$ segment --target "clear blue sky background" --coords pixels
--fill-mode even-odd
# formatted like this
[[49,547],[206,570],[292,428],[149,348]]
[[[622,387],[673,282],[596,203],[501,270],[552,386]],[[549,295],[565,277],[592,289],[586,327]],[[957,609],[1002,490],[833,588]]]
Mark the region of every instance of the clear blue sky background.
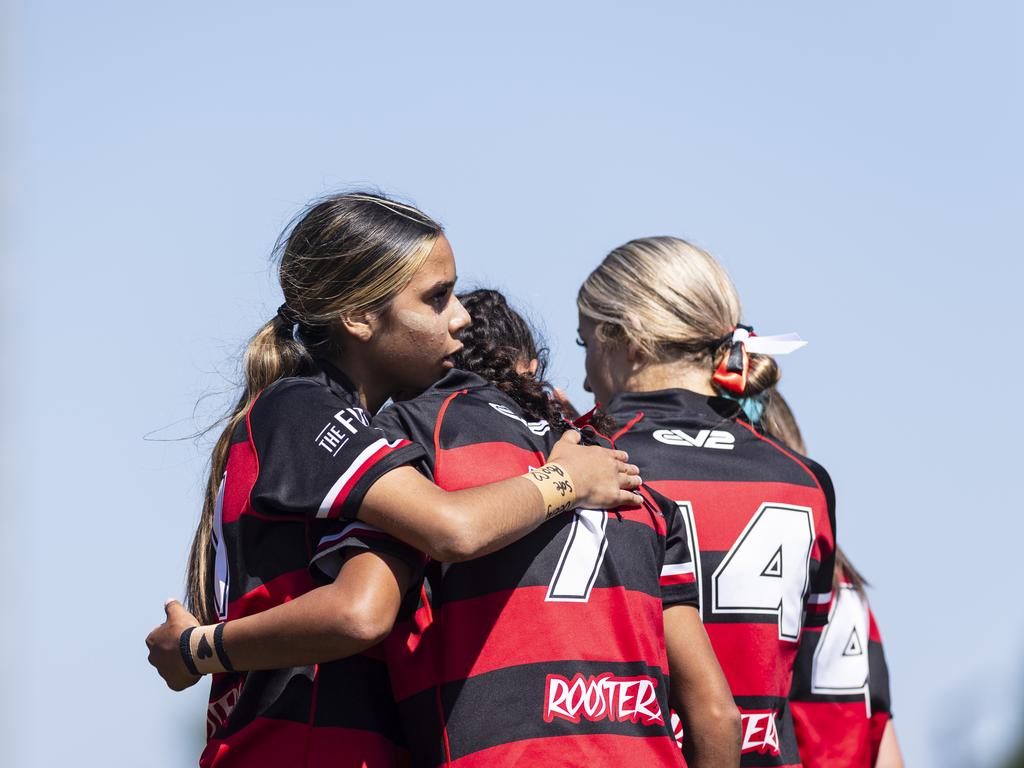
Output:
[[172,695],[146,664],[143,637],[161,619],[163,598],[181,593],[182,567],[198,508],[208,443],[182,440],[223,408],[240,344],[280,303],[266,259],[280,227],[309,197],[367,183],[412,200],[446,222],[465,283],[505,287],[549,334],[558,381],[582,404],[582,356],[574,344],[576,287],[607,250],[632,236],[676,233],[705,246],[729,267],[745,300],[746,317],[763,332],[800,331],[812,344],[784,361],[784,385],[812,448],[839,486],[840,539],[869,579],[892,670],[898,729],[911,765],[990,766],[1023,723],[1019,379],[1022,181],[1022,12],[1013,3],[873,2],[856,3],[519,3],[501,9],[490,4],[10,3],[3,10],[3,413],[3,510],[0,554],[5,600],[0,764],[187,766],[199,745],[207,686]]

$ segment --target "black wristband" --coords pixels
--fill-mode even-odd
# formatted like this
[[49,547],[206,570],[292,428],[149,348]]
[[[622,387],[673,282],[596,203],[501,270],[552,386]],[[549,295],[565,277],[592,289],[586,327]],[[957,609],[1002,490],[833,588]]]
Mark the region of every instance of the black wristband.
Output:
[[190,646],[190,639],[195,627],[187,627],[181,634],[179,640],[179,648],[181,655],[186,667],[190,673],[196,676],[202,676],[195,665]]
[[218,658],[227,672],[235,672],[223,644],[223,633],[226,622],[220,622],[214,630],[214,645]]

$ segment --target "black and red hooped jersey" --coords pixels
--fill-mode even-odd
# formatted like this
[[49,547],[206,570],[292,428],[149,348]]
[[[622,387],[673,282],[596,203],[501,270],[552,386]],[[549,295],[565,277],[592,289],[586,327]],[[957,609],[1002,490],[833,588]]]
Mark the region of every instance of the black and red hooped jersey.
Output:
[[797,646],[805,627],[822,626],[829,610],[834,559],[834,498],[829,476],[819,466],[792,453],[736,418],[740,411],[737,402],[675,389],[643,393],[623,393],[615,397],[607,411],[621,428],[614,436],[616,447],[627,451],[647,483],[678,504],[694,551],[701,613],[707,632],[742,715],[742,766],[800,766],[788,701]]
[[820,631],[807,633],[799,648],[790,702],[801,757],[806,768],[828,768],[835,765],[850,768],[871,768],[875,765],[883,732],[891,714],[888,670],[877,625],[865,596],[846,580],[841,578],[828,622]]
[[[319,540],[346,532],[370,486],[387,471],[421,458],[424,450],[406,441],[389,441],[370,422],[343,375],[326,364],[317,375],[281,379],[262,392],[235,432],[214,516],[215,598],[219,619],[236,619],[271,608],[320,585],[309,572],[309,562]],[[397,754],[398,723],[385,663],[379,653],[370,653],[331,663],[279,670],[213,675],[208,715],[208,743],[200,762],[202,766],[261,768],[284,766],[394,766]],[[349,530],[344,546],[387,552],[417,563],[421,556],[403,544],[382,535]]]
[[[574,765],[602,766],[682,764],[668,723],[668,680],[662,614],[666,605],[697,604],[693,567],[681,520],[673,503],[649,493],[644,507],[617,512],[582,510],[550,520],[528,536],[498,552],[466,563],[428,566],[424,606],[404,637],[395,633],[389,652],[393,684],[415,764],[423,766]],[[516,476],[543,464],[555,441],[548,423],[530,421],[512,400],[477,375],[454,370],[425,394],[381,412],[375,421],[392,437],[410,439],[427,447],[426,468],[439,487],[454,491]]]

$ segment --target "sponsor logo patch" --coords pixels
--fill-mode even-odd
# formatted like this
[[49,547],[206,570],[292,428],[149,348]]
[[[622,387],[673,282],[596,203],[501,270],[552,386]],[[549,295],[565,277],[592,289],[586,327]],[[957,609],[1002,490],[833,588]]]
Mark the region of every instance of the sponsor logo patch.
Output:
[[780,754],[779,741],[774,710],[748,710],[741,712],[742,724],[742,739],[741,750],[743,754],[753,753],[768,754],[776,756]]
[[548,675],[546,681],[544,720],[549,723],[557,719],[578,723],[583,719],[593,722],[604,720],[615,722],[638,722],[644,725],[665,724],[657,697],[657,680],[647,676],[627,677],[616,677],[609,673],[596,676],[585,676],[578,673],[570,679],[559,675]]
[[682,429],[661,429],[653,432],[652,436],[656,440],[667,445],[725,450],[730,450],[734,449],[735,437],[727,431],[702,429],[692,436]]
[[504,405],[489,403],[492,408],[503,415],[507,417],[515,420],[526,426],[529,431],[534,434],[540,436],[547,434],[550,430],[550,426],[547,420],[542,420],[534,422],[529,422]]

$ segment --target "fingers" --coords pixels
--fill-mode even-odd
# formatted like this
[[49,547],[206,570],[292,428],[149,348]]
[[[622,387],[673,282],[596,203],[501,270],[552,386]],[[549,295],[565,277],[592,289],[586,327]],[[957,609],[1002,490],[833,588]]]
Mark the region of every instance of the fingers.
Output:
[[620,489],[631,490],[638,488],[642,485],[642,479],[636,475],[628,475],[620,472],[618,479]]
[[561,436],[558,443],[579,444],[581,440],[581,436],[580,433],[573,429],[567,429]]
[[617,469],[620,474],[632,475],[639,476],[639,468],[635,465],[629,464],[621,461],[617,461],[616,464]]
[[643,498],[638,494],[625,490],[621,490],[618,496],[618,500],[615,506],[622,507],[633,507],[642,506],[643,502]]
[[169,623],[191,625],[198,625],[198,620],[178,601],[173,599],[169,599],[164,606],[168,624]]
[[621,450],[617,450],[605,449],[610,450],[615,460],[623,462],[628,462],[629,456],[627,452]]

